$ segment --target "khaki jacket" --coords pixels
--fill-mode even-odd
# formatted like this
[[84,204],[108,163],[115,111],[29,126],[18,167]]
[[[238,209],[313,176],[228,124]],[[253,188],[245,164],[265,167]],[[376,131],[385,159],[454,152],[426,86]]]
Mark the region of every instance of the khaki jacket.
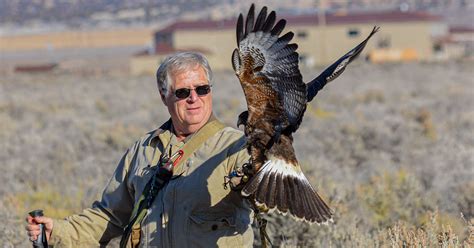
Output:
[[[229,127],[225,127],[202,144],[186,161],[182,161],[174,170],[174,174],[182,176],[170,181],[158,194],[141,225],[140,247],[251,247],[253,242],[251,210],[246,200],[242,198],[238,192],[231,191],[229,187],[224,187],[224,177],[237,166],[241,166],[250,157],[244,148],[245,140],[241,132]],[[85,209],[82,213],[70,216],[62,220],[55,220],[50,243],[56,247],[95,247],[106,244],[113,238],[121,236],[124,228],[128,223],[131,213],[145,186],[150,179],[160,155],[171,140],[170,120],[160,128],[147,134],[129,148],[119,163],[117,168],[104,190],[101,201],[95,202],[91,208]],[[211,120],[208,124],[218,120]]]

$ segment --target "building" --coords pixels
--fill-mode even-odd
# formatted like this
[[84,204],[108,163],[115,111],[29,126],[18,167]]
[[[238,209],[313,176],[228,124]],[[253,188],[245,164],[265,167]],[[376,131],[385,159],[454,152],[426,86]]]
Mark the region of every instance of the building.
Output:
[[[440,18],[423,12],[390,12],[337,13],[322,15],[308,15],[277,17],[287,19],[287,25],[284,32],[291,31],[295,33],[293,41],[299,45],[300,65],[309,67],[329,65],[365,38],[376,24],[381,29],[369,43],[362,56],[368,58],[374,62],[409,60],[427,61],[432,59],[434,55],[434,37],[446,35],[447,28]],[[151,54],[141,54],[131,58],[131,70],[132,74],[149,73],[154,73],[160,61],[167,55],[176,51],[197,50],[205,54],[214,70],[232,70],[230,59],[232,52],[236,47],[235,29],[236,19],[228,19],[219,21],[207,20],[190,22],[184,21],[178,21],[154,33],[154,44],[155,52]]]
[[456,26],[449,28],[449,35],[446,43],[442,44],[441,48],[445,48],[445,53],[448,58],[449,59],[453,58],[458,59],[474,59],[474,27],[466,26]]
[[138,28],[126,28],[108,29],[86,30],[77,30],[28,34],[21,34],[5,36],[0,36],[0,52],[15,52],[41,50],[49,50],[79,48],[100,48],[132,46],[143,46],[150,42],[150,38],[153,33],[153,29],[144,27]]

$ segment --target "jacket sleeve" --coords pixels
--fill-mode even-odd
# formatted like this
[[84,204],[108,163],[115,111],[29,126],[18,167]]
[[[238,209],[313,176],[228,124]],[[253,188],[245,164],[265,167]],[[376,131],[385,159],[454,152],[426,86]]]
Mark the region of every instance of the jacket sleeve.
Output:
[[245,136],[242,135],[240,138],[235,141],[233,145],[229,151],[228,158],[227,171],[229,172],[242,168],[243,165],[249,161],[250,156],[247,151],[246,146],[246,140]]
[[140,143],[138,142],[124,154],[103,192],[101,201],[94,202],[91,208],[84,209],[81,213],[69,216],[62,220],[54,219],[52,234],[49,243],[57,247],[87,247],[92,246],[96,247],[107,244],[113,238],[121,235],[123,231],[124,226],[127,225],[132,211],[134,202],[133,191],[128,181],[130,164],[135,158]]

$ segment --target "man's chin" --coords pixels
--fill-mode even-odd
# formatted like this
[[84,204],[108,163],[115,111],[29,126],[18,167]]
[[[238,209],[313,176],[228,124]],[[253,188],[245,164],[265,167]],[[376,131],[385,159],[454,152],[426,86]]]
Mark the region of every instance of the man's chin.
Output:
[[196,118],[190,118],[185,121],[186,125],[190,126],[194,126],[202,124],[203,126],[206,122],[203,117],[198,117]]
[[197,115],[188,115],[186,119],[185,118],[185,123],[188,125],[197,125],[201,124],[203,125],[207,122],[210,117],[210,114],[209,116],[204,114],[201,114]]

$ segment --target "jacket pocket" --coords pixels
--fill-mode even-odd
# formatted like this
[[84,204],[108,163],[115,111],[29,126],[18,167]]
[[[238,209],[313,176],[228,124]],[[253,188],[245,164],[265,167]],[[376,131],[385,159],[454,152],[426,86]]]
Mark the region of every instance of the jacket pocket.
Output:
[[243,247],[243,242],[242,233],[237,232],[235,216],[229,216],[214,214],[192,214],[189,216],[188,227],[188,247]]

